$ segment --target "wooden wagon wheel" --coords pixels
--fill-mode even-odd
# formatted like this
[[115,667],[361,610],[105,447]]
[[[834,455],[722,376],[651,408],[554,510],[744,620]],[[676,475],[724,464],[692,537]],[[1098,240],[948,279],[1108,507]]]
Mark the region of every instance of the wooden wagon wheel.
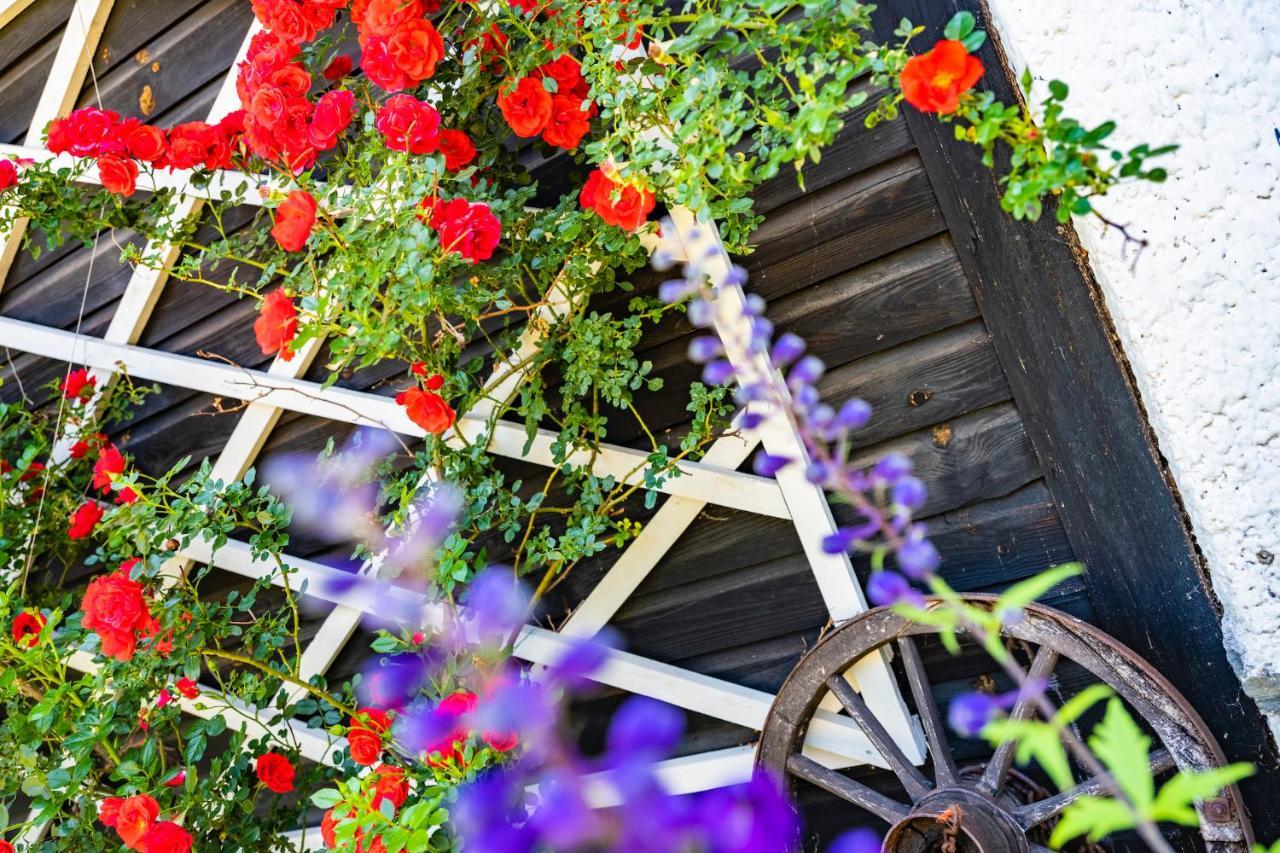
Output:
[[[1043,835],[1071,801],[1089,793],[1105,793],[1102,782],[1094,777],[1062,793],[1029,803],[1015,795],[1011,772],[1013,745],[1002,744],[984,765],[958,770],[913,636],[937,633],[935,628],[915,622],[887,608],[877,608],[860,615],[825,637],[799,662],[782,687],[766,721],[757,753],[758,764],[792,781],[802,779],[892,824],[884,850],[911,853],[942,849],[948,825],[957,844],[949,849],[979,853],[1046,851],[1031,835]],[[1112,687],[1161,742],[1150,752],[1153,773],[1176,769],[1201,770],[1226,764],[1220,748],[1199,717],[1174,687],[1130,649],[1091,625],[1052,608],[1035,605],[1027,608],[1023,619],[1004,628],[1001,635],[1036,648],[1030,671],[1033,678],[1048,678],[1061,658],[1075,662]],[[843,676],[854,662],[890,644],[897,645],[934,767],[932,780],[908,760]],[[827,692],[833,693],[885,760],[911,801],[907,804],[820,764],[800,752],[810,720]],[[1253,838],[1238,790],[1233,785],[1213,800],[1198,805],[1204,841],[1209,853],[1247,853]],[[1026,719],[1033,713],[1030,701],[1016,703],[1010,713]],[[995,596],[968,596],[970,604],[991,608]]]

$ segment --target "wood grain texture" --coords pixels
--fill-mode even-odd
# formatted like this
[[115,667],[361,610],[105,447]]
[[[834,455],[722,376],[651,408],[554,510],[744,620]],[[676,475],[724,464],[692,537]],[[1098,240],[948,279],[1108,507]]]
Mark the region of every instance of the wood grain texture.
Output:
[[[1088,579],[1100,625],[1147,659],[1171,680],[1203,715],[1231,759],[1261,762],[1264,772],[1243,785],[1261,838],[1280,833],[1280,778],[1274,746],[1256,707],[1242,691],[1223,649],[1218,612],[1179,501],[1158,452],[1122,354],[1117,351],[1099,291],[1071,228],[1056,226],[1051,206],[1038,223],[1017,223],[1001,211],[995,177],[979,163],[976,150],[955,140],[949,127],[908,108],[907,119],[991,333],[1074,550],[1089,566]],[[957,9],[969,9],[986,25],[984,10],[973,0],[887,0],[876,11],[878,32],[887,34],[902,16],[927,27],[920,43],[929,43]],[[982,83],[1008,102],[1017,96],[994,41],[979,52],[988,71]]]

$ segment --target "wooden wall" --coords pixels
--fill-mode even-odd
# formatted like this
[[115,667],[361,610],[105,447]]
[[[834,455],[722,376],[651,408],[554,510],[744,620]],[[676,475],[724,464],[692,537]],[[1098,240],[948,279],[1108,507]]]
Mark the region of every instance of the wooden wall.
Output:
[[[779,329],[798,332],[830,366],[821,390],[835,402],[857,395],[873,404],[877,416],[859,438],[858,453],[868,460],[892,449],[911,456],[930,490],[924,515],[944,556],[942,575],[959,590],[997,590],[1048,567],[1082,557],[1090,562],[1088,574],[1055,590],[1048,603],[1103,626],[1155,661],[1189,694],[1234,758],[1262,761],[1271,781],[1251,789],[1259,831],[1277,835],[1274,756],[1253,707],[1239,694],[1211,623],[1212,609],[1117,353],[1096,339],[1106,322],[1089,296],[1087,273],[1061,254],[1066,238],[1050,225],[1016,226],[988,204],[960,204],[992,194],[990,176],[915,117],[863,129],[865,108],[853,111],[836,146],[805,172],[805,192],[787,175],[760,187],[756,205],[768,215],[745,262]],[[709,507],[672,549],[614,620],[633,652],[773,692],[826,625],[827,613],[790,524]],[[245,0],[118,0],[81,100],[140,116],[143,102],[155,102],[148,119],[167,124],[204,117],[250,22]],[[85,297],[84,333],[102,335],[128,277],[113,235],[93,252],[77,245],[18,260],[0,292],[0,315],[70,329]],[[256,306],[195,284],[169,283],[140,343],[187,356],[209,351],[254,368],[266,364],[250,331]],[[165,387],[115,437],[149,473],[161,472],[184,455],[215,456],[238,415],[217,413],[209,396]],[[0,35],[0,138],[20,140],[72,0],[39,0]],[[670,390],[644,397],[640,408],[669,436],[679,436],[687,416],[683,389],[697,374],[683,356],[692,329],[674,319],[647,336],[644,351]],[[264,456],[319,447],[346,426],[286,413],[266,444]],[[927,650],[940,701],[983,682],[990,668],[974,657],[952,658]],[[577,568],[551,597],[543,617],[553,625],[588,592],[613,559],[608,555]],[[4,353],[5,400],[61,374],[64,364]],[[683,752],[744,744],[749,731],[694,717]],[[596,743],[618,695],[603,691],[578,706],[575,720],[587,745]],[[391,394],[405,384],[403,365],[386,363],[342,378],[339,384]],[[824,838],[855,819],[812,791],[804,796],[814,834]],[[293,553],[339,562],[350,544],[307,534],[294,539]],[[581,169],[561,156],[543,162],[528,154],[544,181],[561,186]],[[1096,528],[1123,514],[1124,493],[1150,525],[1099,536]],[[355,671],[366,648],[357,636],[331,671],[336,678]],[[1162,530],[1161,564],[1137,563],[1155,525]],[[1092,469],[1111,481],[1085,490],[1061,472]],[[1079,358],[1049,363],[1038,355],[1048,341],[1074,350]],[[901,2],[899,12],[936,25],[940,12]],[[993,268],[1009,251],[1047,245],[1017,265]],[[215,572],[209,593],[245,586],[245,580]],[[654,292],[661,276],[645,271],[633,276],[639,291]],[[314,633],[327,608],[315,602],[306,629]],[[1143,588],[1132,587],[1135,572],[1163,572]],[[611,440],[637,443],[641,437],[621,425]],[[606,294],[595,307],[616,310],[626,303]],[[1146,454],[1134,487],[1123,478]],[[1116,452],[1114,463],[1097,469],[1098,456]],[[1073,442],[1062,437],[1082,423]],[[1165,606],[1134,600],[1144,594]]]

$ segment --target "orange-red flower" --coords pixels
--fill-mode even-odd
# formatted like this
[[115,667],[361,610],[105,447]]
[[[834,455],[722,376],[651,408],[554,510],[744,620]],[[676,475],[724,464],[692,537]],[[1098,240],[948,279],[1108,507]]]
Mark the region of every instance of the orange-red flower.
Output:
[[371,774],[374,778],[372,793],[372,807],[377,810],[383,800],[388,801],[397,809],[405,803],[409,794],[409,784],[404,770],[398,767],[384,763],[375,768]]
[[985,71],[981,61],[970,54],[961,42],[954,40],[940,40],[928,53],[910,57],[900,75],[900,84],[906,101],[921,111],[943,114],[953,113],[958,109],[961,96],[972,88]]
[[294,353],[288,347],[296,335],[298,326],[298,315],[294,303],[280,288],[269,293],[263,300],[258,318],[254,324],[255,337],[264,356],[279,353],[282,360],[290,361]]
[[451,171],[456,171],[462,169],[473,161],[477,153],[473,143],[464,131],[452,129],[444,129],[439,132],[439,150],[443,154],[446,168]]
[[383,736],[390,728],[391,722],[387,712],[374,708],[364,708],[360,710],[361,717],[351,718],[350,728],[347,735],[350,754],[355,763],[366,766],[374,764],[380,757],[383,747]]
[[571,95],[558,94],[553,97],[551,115],[543,131],[543,138],[548,144],[568,150],[574,150],[588,131],[590,114],[581,108],[582,98]]
[[0,160],[0,192],[16,185],[19,177],[17,165],[13,160],[5,159]]
[[295,769],[288,759],[283,755],[273,752],[268,752],[258,757],[255,767],[255,773],[264,786],[276,793],[282,794],[293,790],[294,786]]
[[68,538],[75,540],[86,538],[92,531],[104,515],[104,511],[96,502],[88,501],[76,509],[72,516],[68,530]]
[[302,190],[295,190],[275,209],[275,223],[270,233],[281,248],[291,253],[302,249],[310,235],[316,219],[317,205],[313,195]]
[[628,231],[634,231],[644,224],[648,215],[655,208],[655,197],[649,190],[629,183],[619,184],[610,179],[602,170],[596,169],[590,175],[580,194],[580,203],[583,208],[595,211],[606,223],[620,227]]
[[196,698],[199,694],[199,688],[196,682],[185,676],[176,683],[175,687],[182,696],[190,700]]
[[395,95],[387,100],[379,110],[375,120],[375,128],[383,134],[388,148],[413,154],[427,154],[436,150],[439,140],[440,115],[434,107],[409,95]]
[[98,159],[99,176],[103,186],[110,192],[126,197],[132,196],[135,192],[138,173],[138,166],[133,160],[113,155],[104,155]]
[[456,413],[446,400],[434,392],[415,387],[401,392],[396,396],[395,401],[405,407],[407,416],[416,424],[428,433],[440,435],[452,426],[456,420]]
[[159,821],[154,823],[140,839],[137,843],[136,850],[140,853],[189,853],[193,848],[193,838],[184,828],[171,821]]
[[38,612],[24,611],[16,616],[13,622],[11,631],[13,640],[19,647],[33,648],[38,644],[40,634],[46,623],[45,617]]
[[499,753],[504,753],[513,750],[518,744],[518,736],[516,732],[493,732],[487,731],[483,733],[483,740],[490,748]]
[[438,233],[442,250],[462,255],[474,263],[489,259],[500,241],[502,232],[501,224],[486,204],[469,202],[461,198],[444,201],[429,197],[420,206],[423,210],[419,217]]
[[76,399],[85,400],[91,395],[96,384],[96,377],[90,375],[88,370],[84,368],[78,368],[69,372],[60,385],[66,399]]
[[402,72],[415,84],[433,76],[437,65],[443,55],[444,49],[442,38],[430,20],[420,18],[402,25],[387,40],[387,52]]
[[528,76],[519,80],[515,87],[500,93],[497,98],[497,104],[504,118],[515,135],[526,138],[536,136],[542,132],[551,118],[553,105],[553,99],[540,80]]
[[104,493],[109,492],[114,478],[123,473],[125,466],[125,458],[114,445],[109,445],[103,449],[94,467],[92,486]]
[[120,804],[116,814],[114,827],[126,846],[136,850],[135,844],[149,831],[159,814],[159,805],[155,799],[144,794],[127,797]]
[[134,655],[138,633],[146,630],[151,623],[151,615],[144,599],[142,585],[128,577],[127,563],[114,573],[97,577],[89,583],[81,604],[83,613],[82,626],[98,634],[103,655],[123,661],[129,661]]

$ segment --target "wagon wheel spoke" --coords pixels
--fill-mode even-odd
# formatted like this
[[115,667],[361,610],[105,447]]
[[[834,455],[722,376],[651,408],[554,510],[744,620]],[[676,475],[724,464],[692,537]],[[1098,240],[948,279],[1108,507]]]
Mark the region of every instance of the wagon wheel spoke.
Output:
[[[1059,816],[1071,803],[1086,796],[1106,795],[1110,781],[1109,774],[1098,777],[1094,777],[1063,792],[1043,800],[1020,807],[1014,811],[1014,817],[1024,830],[1028,830]],[[1175,763],[1171,754],[1165,749],[1159,749],[1151,753],[1149,761],[1150,769],[1153,776],[1173,768]]]
[[787,771],[846,801],[859,806],[886,821],[893,822],[904,819],[909,813],[908,807],[858,782],[827,768],[805,755],[795,753],[787,760]]
[[[978,786],[993,796],[1001,790],[1004,784],[1012,763],[1017,743],[1012,739],[999,744],[984,771]],[[1057,652],[1047,647],[1041,647],[1037,652],[1028,673],[1028,681],[1035,682],[1047,680],[1057,663],[1059,656]],[[1032,691],[1025,691],[1018,698],[1010,714],[1012,720],[1027,720],[1034,711],[1035,698]]]
[[840,674],[827,679],[827,687],[834,693],[846,710],[863,731],[897,776],[914,803],[918,802],[932,790],[932,786],[906,756],[870,710],[861,697]]
[[898,641],[909,684],[924,729],[929,751],[933,759],[938,783],[943,786],[954,784],[959,776],[945,732],[945,728],[934,699],[915,641],[907,636]]

